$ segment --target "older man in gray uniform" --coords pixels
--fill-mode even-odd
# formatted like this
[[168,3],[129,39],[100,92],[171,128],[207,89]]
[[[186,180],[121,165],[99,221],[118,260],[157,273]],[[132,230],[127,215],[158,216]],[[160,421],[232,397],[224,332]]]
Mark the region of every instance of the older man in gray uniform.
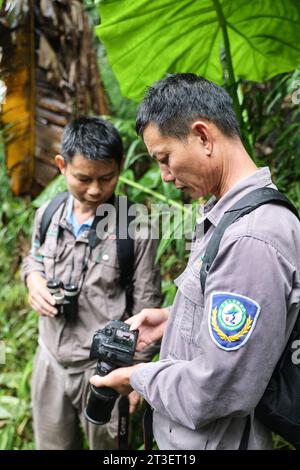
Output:
[[125,394],[133,388],[143,395],[154,411],[154,435],[160,449],[239,449],[248,415],[251,419],[248,449],[271,449],[271,433],[254,417],[254,410],[264,391],[295,322],[300,300],[300,225],[295,215],[286,208],[272,204],[264,205],[230,225],[222,238],[218,253],[207,276],[204,295],[200,286],[200,269],[207,244],[224,213],[245,195],[257,188],[274,187],[268,167],[258,169],[247,153],[240,139],[239,130],[229,96],[221,87],[193,74],[176,74],[167,77],[150,88],[139,109],[137,120],[137,130],[142,136],[150,155],[157,160],[164,181],[171,182],[194,198],[212,193],[214,197],[206,204],[204,217],[197,223],[195,240],[187,267],[175,282],[178,288],[173,307],[156,312],[151,318],[144,312],[131,321],[132,328],[140,328],[139,349],[163,335],[161,355],[157,363],[139,365],[114,371],[105,378],[92,377],[93,384],[110,386]]
[[[89,356],[93,333],[110,321],[128,318],[129,313],[136,314],[147,306],[158,307],[161,301],[159,267],[155,264],[156,242],[138,237],[134,241],[133,266],[133,312],[128,312],[125,291],[120,282],[120,265],[117,253],[116,227],[112,224],[94,247],[89,244],[89,236],[97,209],[104,203],[113,204],[114,192],[118,179],[122,162],[123,152],[121,137],[110,122],[94,117],[80,117],[65,128],[62,143],[62,155],[57,155],[55,161],[65,177],[69,191],[68,199],[58,207],[52,218],[44,241],[41,235],[41,222],[48,203],[38,209],[34,222],[31,253],[24,260],[22,276],[29,290],[29,300],[32,307],[40,313],[39,334],[39,347],[34,361],[32,383],[33,422],[37,449],[56,450],[81,449],[81,436],[80,423],[85,431],[90,449],[115,449],[118,419],[116,406],[112,419],[107,425],[97,426],[87,421],[83,413],[86,405],[90,378],[95,368],[95,362],[90,361]],[[59,314],[53,298],[46,286],[46,282],[56,279],[79,288],[78,311],[75,319],[69,321],[65,315]],[[137,359],[150,360],[155,351],[148,349],[145,356]]]

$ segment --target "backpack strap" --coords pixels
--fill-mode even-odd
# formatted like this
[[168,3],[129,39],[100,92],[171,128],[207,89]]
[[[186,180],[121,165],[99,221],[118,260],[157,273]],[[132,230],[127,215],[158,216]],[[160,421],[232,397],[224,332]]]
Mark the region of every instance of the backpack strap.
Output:
[[297,210],[293,204],[283,195],[275,189],[265,187],[263,188],[256,189],[243,197],[227,211],[226,211],[215,229],[205,252],[200,273],[200,281],[203,294],[205,289],[206,278],[210,268],[218,252],[221,240],[225,231],[229,226],[240,218],[264,204],[271,203],[282,205],[286,207],[295,214],[299,220],[299,215]]
[[[118,198],[117,222],[116,231],[117,253],[120,269],[120,281],[121,287],[125,290],[126,298],[126,312],[131,315],[132,315],[134,301],[133,298],[134,286],[133,282],[134,266],[134,239],[130,237],[129,228],[130,223],[134,220],[134,216],[130,216],[128,213],[129,209],[132,204],[126,197]],[[120,226],[120,219],[119,215],[122,210],[126,211],[127,218],[126,233],[121,233],[124,231],[124,227]]]
[[46,208],[42,216],[40,228],[40,246],[44,243],[49,226],[51,222],[53,216],[58,209],[61,205],[63,203],[67,200],[69,194],[67,191],[58,194],[52,199]]
[[[115,196],[106,203],[115,204],[116,210],[116,234],[117,256],[120,268],[120,275],[119,280],[121,287],[125,290],[126,298],[126,312],[131,315],[133,307],[133,292],[134,288],[133,284],[134,264],[134,239],[129,236],[129,225],[134,220],[134,216],[129,216],[128,213],[130,206],[134,203],[128,201],[127,197],[122,196],[118,197]],[[89,233],[89,244],[92,249],[100,243],[101,239],[97,234],[97,226],[98,224],[104,216],[103,215],[99,216],[96,215]],[[119,216],[125,214],[125,218]],[[126,221],[126,225],[121,222]]]
[[[212,264],[217,254],[223,234],[230,225],[245,215],[250,213],[257,208],[265,204],[272,203],[285,206],[299,218],[298,212],[294,205],[283,195],[275,189],[265,187],[254,190],[242,198],[227,211],[226,211],[215,229],[206,249],[200,273],[200,280],[202,292],[204,293],[207,275]],[[247,450],[251,425],[250,416],[248,416],[240,444],[239,450]],[[300,314],[298,318],[300,320]]]

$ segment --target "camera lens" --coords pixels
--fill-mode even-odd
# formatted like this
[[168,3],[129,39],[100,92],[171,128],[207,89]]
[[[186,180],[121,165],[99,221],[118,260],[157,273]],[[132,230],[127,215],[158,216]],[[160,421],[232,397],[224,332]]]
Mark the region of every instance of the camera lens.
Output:
[[94,424],[98,425],[102,425],[110,421],[111,417],[111,413],[117,398],[118,398],[119,394],[112,389],[107,387],[103,387],[97,388],[91,385],[90,393],[85,411],[84,411],[86,419]]

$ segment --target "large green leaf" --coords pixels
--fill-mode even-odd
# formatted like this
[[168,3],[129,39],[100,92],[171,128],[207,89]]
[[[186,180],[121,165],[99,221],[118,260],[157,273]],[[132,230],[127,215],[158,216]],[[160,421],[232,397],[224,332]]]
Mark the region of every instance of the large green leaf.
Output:
[[139,100],[147,87],[167,73],[184,72],[194,72],[219,83],[223,83],[223,75],[220,57],[224,48],[224,38],[228,38],[231,52],[230,56],[236,78],[259,81],[265,80],[277,74],[295,69],[300,63],[300,0],[150,0],[103,0],[100,4],[101,24],[96,30],[105,46],[112,67],[120,83],[123,95]]

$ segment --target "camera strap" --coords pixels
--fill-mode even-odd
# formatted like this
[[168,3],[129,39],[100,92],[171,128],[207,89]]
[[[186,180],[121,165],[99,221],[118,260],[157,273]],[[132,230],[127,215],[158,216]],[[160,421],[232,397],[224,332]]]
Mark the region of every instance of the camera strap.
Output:
[[121,396],[118,403],[119,418],[118,423],[118,450],[128,450],[129,442],[129,400],[127,396]]
[[145,410],[143,418],[143,430],[144,446],[144,450],[152,450],[153,444],[153,411],[151,407],[147,401],[145,401]]

